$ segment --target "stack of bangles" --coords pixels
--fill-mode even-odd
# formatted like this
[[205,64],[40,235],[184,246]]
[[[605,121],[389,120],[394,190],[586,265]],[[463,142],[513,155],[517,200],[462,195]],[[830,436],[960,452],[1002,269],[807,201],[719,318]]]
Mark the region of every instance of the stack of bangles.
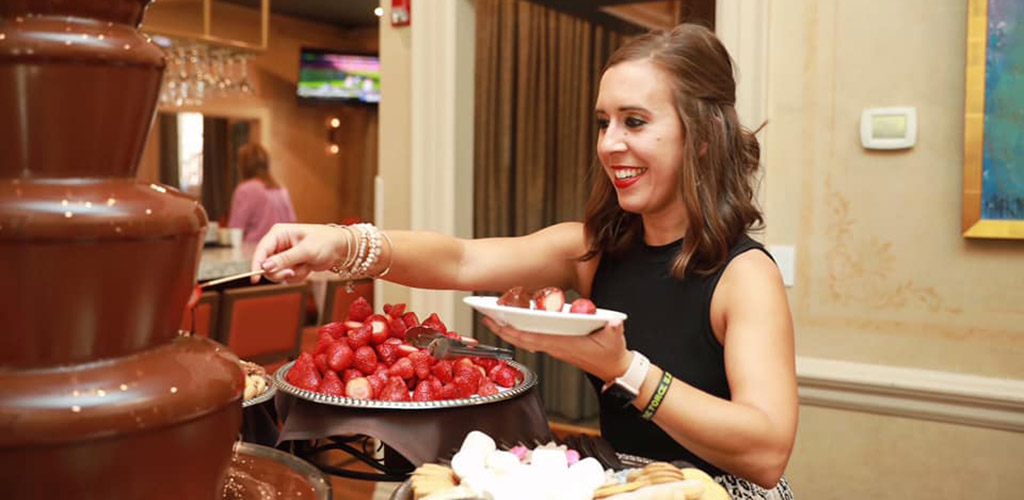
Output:
[[[371,224],[365,223],[350,225],[327,224],[331,226],[342,230],[347,234],[347,248],[345,258],[334,263],[330,270],[338,275],[347,282],[345,288],[348,293],[354,293],[354,280],[379,278],[389,274],[393,261],[393,244],[389,236]],[[386,240],[390,250],[388,265],[381,271],[375,274],[370,274],[371,270],[379,260],[384,240]]]

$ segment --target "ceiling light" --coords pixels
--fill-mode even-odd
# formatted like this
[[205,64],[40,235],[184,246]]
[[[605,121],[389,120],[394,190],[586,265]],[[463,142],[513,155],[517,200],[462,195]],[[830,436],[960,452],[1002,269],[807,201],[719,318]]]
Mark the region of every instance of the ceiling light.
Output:
[[374,12],[375,16],[380,17],[383,15],[383,8],[379,6],[374,8]]

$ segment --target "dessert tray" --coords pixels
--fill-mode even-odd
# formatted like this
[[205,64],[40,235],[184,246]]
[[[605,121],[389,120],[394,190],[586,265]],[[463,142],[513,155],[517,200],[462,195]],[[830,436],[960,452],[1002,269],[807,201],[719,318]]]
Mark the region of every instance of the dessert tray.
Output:
[[246,408],[264,403],[273,399],[277,391],[276,383],[274,381],[270,376],[263,377],[266,381],[266,388],[258,395],[250,399],[242,401],[242,407]]
[[296,362],[292,361],[281,366],[274,374],[274,383],[280,391],[298,398],[317,403],[327,405],[350,408],[396,410],[424,410],[474,406],[507,400],[518,396],[526,392],[537,384],[537,376],[526,366],[514,361],[505,362],[523,374],[523,380],[513,387],[500,389],[498,393],[485,396],[476,395],[465,398],[428,401],[409,401],[409,402],[362,399],[328,395],[296,387],[287,381],[287,373]]
[[571,305],[565,304],[561,312],[501,305],[497,303],[499,297],[485,296],[470,296],[463,299],[466,304],[482,314],[489,317],[500,324],[507,324],[521,331],[566,336],[585,336],[602,327],[612,320],[625,320],[628,316],[621,312],[597,308],[595,314],[581,314],[568,312]]

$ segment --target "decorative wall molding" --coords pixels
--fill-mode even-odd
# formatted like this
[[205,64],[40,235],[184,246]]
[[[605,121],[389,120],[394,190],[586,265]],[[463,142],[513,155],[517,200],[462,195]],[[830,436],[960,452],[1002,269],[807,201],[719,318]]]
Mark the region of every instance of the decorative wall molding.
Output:
[[814,358],[797,357],[797,372],[801,405],[816,406],[943,422],[1024,433],[1024,380],[996,378],[929,370]]

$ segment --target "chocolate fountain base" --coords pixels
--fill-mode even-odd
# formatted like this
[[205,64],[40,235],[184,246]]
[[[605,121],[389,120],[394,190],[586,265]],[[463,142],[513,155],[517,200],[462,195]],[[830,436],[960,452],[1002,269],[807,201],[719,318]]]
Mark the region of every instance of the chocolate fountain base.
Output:
[[238,442],[223,487],[223,500],[276,500],[297,499],[330,500],[332,496],[331,487],[325,475],[312,465],[295,456],[270,447],[242,442]]

